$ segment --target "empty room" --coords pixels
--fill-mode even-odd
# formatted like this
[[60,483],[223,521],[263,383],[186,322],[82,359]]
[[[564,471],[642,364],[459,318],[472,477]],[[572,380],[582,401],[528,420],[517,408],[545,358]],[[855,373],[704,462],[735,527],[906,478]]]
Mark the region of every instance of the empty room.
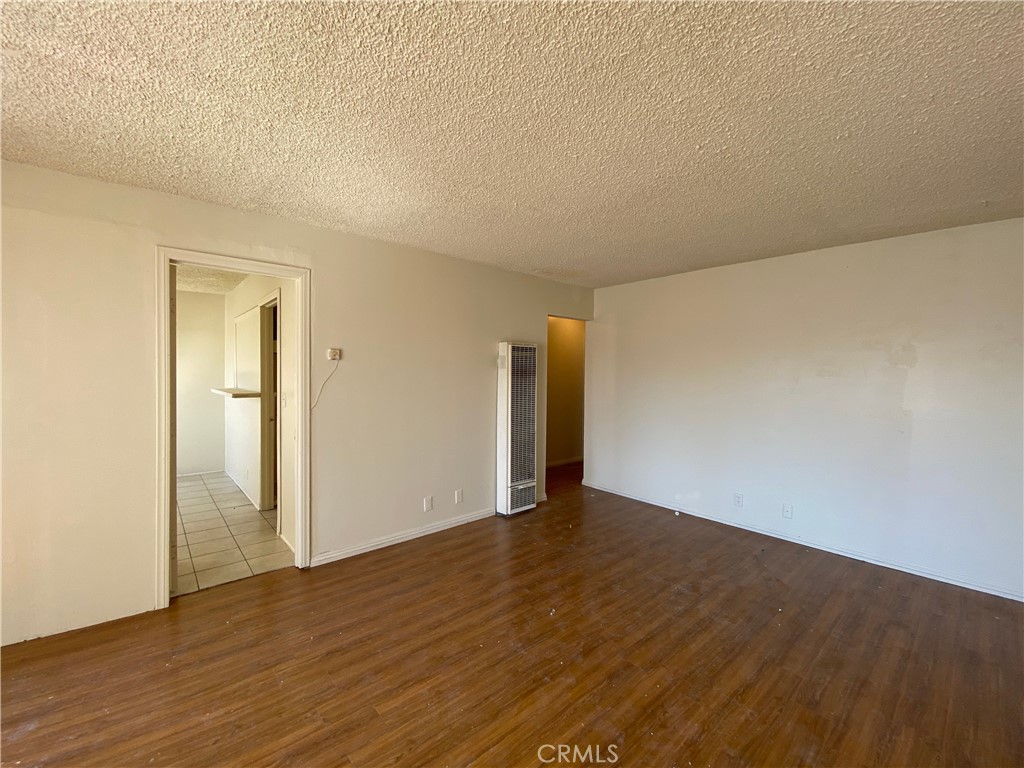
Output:
[[13,766],[916,766],[1024,766],[1024,2],[3,2],[2,97],[0,763]]

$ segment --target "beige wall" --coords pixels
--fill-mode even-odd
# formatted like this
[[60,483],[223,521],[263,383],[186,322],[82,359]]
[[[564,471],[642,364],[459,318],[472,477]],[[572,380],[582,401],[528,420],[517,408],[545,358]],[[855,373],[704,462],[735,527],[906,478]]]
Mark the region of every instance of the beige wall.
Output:
[[[586,475],[589,484],[737,525],[1020,599],[1024,566],[1022,559],[1022,302],[1023,221],[1017,219],[817,251],[597,290],[594,321],[588,325]],[[785,503],[794,505],[793,519],[782,517]],[[744,494],[744,508],[733,506],[736,492]]]
[[[167,195],[4,162],[3,171],[3,534],[2,611],[4,644],[153,609],[156,578],[157,503],[156,244],[312,268],[312,385],[315,391],[332,367],[323,350],[342,346],[345,357],[312,414],[312,551],[319,562],[493,510],[497,342],[505,338],[545,344],[548,313],[590,318],[594,292],[433,254]],[[424,495],[434,495],[434,511],[422,512]],[[544,434],[539,435],[539,458],[543,484]],[[464,503],[453,502],[456,488],[464,488]]]
[[[241,317],[256,323],[256,342],[259,340],[259,303],[275,292],[279,292],[280,358],[281,371],[280,394],[283,405],[280,412],[281,456],[281,485],[277,492],[282,523],[281,535],[294,551],[296,526],[295,491],[295,445],[298,416],[294,407],[296,380],[295,373],[297,354],[292,341],[296,324],[297,288],[296,281],[251,274],[225,296],[225,305],[222,319],[226,341],[224,375],[226,384],[251,389],[260,389],[258,355],[247,363],[241,360],[236,345],[237,324]],[[227,472],[255,503],[260,501],[261,441],[260,399],[230,399],[226,405]],[[239,380],[236,375],[236,361],[241,369],[247,369],[250,380]]]
[[583,460],[585,356],[586,323],[580,320],[550,317],[548,321],[547,440],[547,466],[553,466]]
[[223,386],[224,353],[224,295],[177,291],[177,474],[223,471],[225,462],[224,398],[212,392],[210,388]]
[[[226,404],[225,438],[226,442],[226,470],[228,475],[257,508],[262,508],[261,491],[261,398],[231,398]],[[231,387],[261,392],[261,310],[256,306],[249,306],[239,310],[231,309],[226,315],[225,337],[231,345],[231,351],[226,357],[228,362],[227,380]]]

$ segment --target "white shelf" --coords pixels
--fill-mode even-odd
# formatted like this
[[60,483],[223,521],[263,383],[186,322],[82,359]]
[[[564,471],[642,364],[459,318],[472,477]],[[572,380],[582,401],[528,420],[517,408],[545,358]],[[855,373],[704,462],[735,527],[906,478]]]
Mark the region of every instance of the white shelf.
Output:
[[256,398],[261,396],[261,392],[235,388],[211,388],[211,392],[230,398]]

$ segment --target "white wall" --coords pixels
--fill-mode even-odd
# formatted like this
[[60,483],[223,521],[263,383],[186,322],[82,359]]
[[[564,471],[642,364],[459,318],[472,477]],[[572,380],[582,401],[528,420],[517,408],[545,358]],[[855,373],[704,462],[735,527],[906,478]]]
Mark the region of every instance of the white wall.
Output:
[[586,323],[580,320],[552,317],[548,319],[547,446],[547,466],[554,466],[582,460],[583,456],[585,356]]
[[[1012,220],[829,249],[603,289],[595,292],[595,319],[588,328],[587,368],[586,483],[741,526],[1004,595],[1022,597],[1024,529],[1022,522],[1022,220]],[[796,506],[792,520],[782,518],[783,502]],[[734,508],[734,491],[746,495],[743,509]]]
[[225,461],[224,398],[211,392],[211,387],[223,386],[224,356],[224,295],[177,291],[177,474],[223,471]]
[[[279,309],[281,373],[280,392],[283,403],[280,416],[282,450],[281,483],[278,496],[282,525],[281,535],[294,551],[296,526],[294,449],[298,418],[294,407],[296,352],[291,342],[296,324],[297,287],[294,281],[256,275],[250,275],[225,296],[225,306],[222,319],[226,343],[224,372],[225,384],[242,388],[259,389],[260,357],[242,361],[236,350],[236,321],[243,317],[256,323],[256,344],[259,342],[259,303],[273,293],[278,292],[280,299]],[[254,503],[260,504],[261,439],[260,399],[228,399],[226,412],[225,431],[227,438],[227,472]],[[236,359],[240,367],[236,373]]]
[[[319,561],[493,509],[497,341],[508,338],[545,344],[548,313],[590,318],[593,292],[433,254],[172,196],[4,162],[3,169],[3,508],[2,639],[4,644],[152,609],[156,582],[157,499],[156,244],[310,267],[312,276],[312,380],[314,392],[331,368],[322,351],[331,346],[343,347],[345,357],[312,416],[312,551]],[[422,496],[434,495],[434,512],[422,513]],[[544,434],[539,435],[539,458],[543,484]],[[454,504],[454,489],[464,488],[464,503]]]
[[[240,398],[227,400],[225,412],[226,460],[227,473],[257,508],[262,510],[261,489],[261,440],[262,426],[260,398]],[[227,356],[226,384],[231,387],[256,391],[262,390],[261,371],[261,311],[258,306],[250,305],[243,308],[232,308],[225,316],[225,336],[232,348]]]

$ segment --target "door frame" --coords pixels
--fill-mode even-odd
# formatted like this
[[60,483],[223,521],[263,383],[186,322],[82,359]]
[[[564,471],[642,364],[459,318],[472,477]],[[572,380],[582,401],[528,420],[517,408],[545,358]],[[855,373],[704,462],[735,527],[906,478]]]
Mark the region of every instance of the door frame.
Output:
[[294,444],[296,532],[295,567],[306,568],[310,565],[310,403],[311,271],[307,268],[157,245],[156,249],[157,373],[157,491],[155,608],[165,608],[170,604],[170,531],[173,518],[170,504],[172,483],[177,481],[171,474],[172,443],[171,436],[171,345],[169,316],[170,310],[170,268],[172,263],[183,263],[294,280],[297,321],[293,333],[296,355],[295,389],[296,437]]
[[[274,338],[280,334],[281,290],[276,289],[258,302],[260,329],[260,418],[261,422],[260,455],[260,511],[265,511],[268,497],[280,493],[281,451],[281,422],[280,391],[281,369],[280,338],[277,339],[278,349],[275,355]],[[279,536],[281,532],[281,507],[275,497],[277,512],[276,528]],[[274,414],[273,429],[266,430],[268,411],[272,404]],[[268,357],[275,360],[272,371],[265,362]],[[273,457],[273,468],[268,472],[268,465]],[[265,395],[270,384],[270,395]]]

